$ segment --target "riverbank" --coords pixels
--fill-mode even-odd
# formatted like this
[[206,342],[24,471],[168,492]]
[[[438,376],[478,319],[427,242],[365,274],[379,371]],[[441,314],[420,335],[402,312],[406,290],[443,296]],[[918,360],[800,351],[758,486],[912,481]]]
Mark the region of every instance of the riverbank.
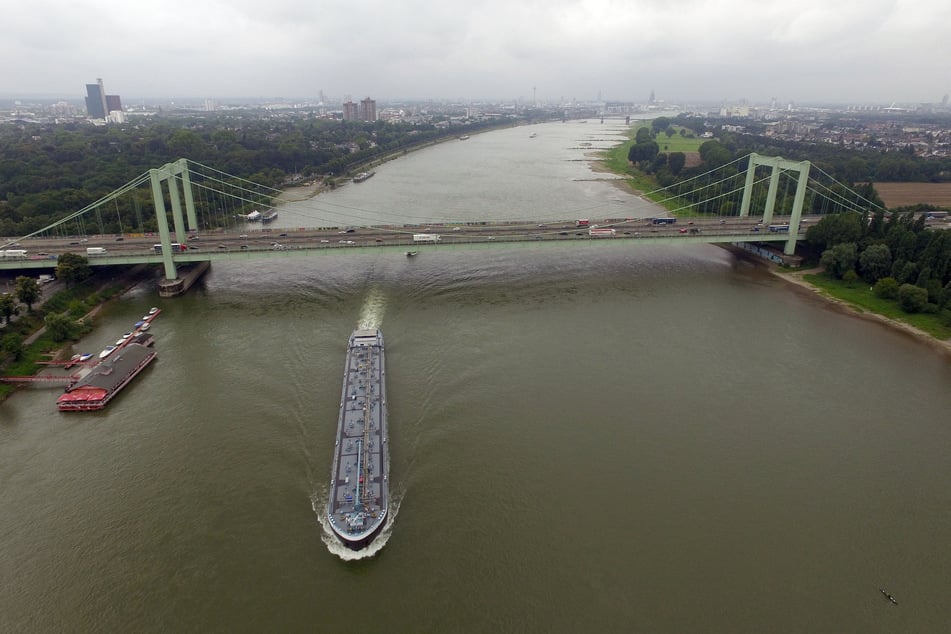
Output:
[[819,298],[830,305],[834,309],[868,321],[876,322],[915,339],[951,360],[951,340],[942,340],[908,323],[869,311],[861,307],[831,295],[827,292],[804,279],[804,275],[821,273],[823,269],[819,268],[804,270],[782,270],[776,264],[755,260],[764,265],[771,274],[787,283],[799,292]]

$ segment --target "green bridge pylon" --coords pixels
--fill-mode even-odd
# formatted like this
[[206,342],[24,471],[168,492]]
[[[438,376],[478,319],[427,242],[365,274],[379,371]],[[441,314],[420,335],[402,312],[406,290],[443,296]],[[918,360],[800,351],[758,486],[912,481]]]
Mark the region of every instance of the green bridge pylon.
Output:
[[763,165],[772,167],[763,218],[764,225],[769,225],[773,216],[780,174],[781,170],[785,170],[798,172],[797,186],[790,218],[789,233],[790,238],[786,241],[784,251],[787,256],[795,254],[796,239],[799,229],[811,165],[809,161],[796,162],[778,157],[765,157],[752,152],[749,156],[749,161],[739,217],[749,216],[755,172],[757,166]]
[[[177,161],[149,171],[158,228],[166,279],[177,279],[177,269],[172,257],[171,238],[167,217],[163,181],[168,183],[168,194],[172,210],[173,226],[175,234],[175,242],[186,244],[188,230],[197,230],[198,226],[187,160],[183,158]],[[181,179],[187,217],[187,228],[182,213],[181,198],[178,183]]]

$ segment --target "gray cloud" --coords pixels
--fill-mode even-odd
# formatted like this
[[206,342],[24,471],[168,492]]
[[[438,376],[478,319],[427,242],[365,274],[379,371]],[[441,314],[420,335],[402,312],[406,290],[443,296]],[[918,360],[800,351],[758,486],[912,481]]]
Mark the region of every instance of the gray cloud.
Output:
[[652,89],[666,101],[776,98],[795,101],[902,102],[938,101],[951,87],[946,59],[951,58],[951,38],[946,37],[951,5],[944,0],[801,0],[797,2],[730,0],[576,0],[529,1],[477,0],[461,3],[365,0],[361,2],[284,0],[168,0],[163,3],[116,3],[111,0],[34,0],[4,9],[5,36],[0,42],[4,73],[3,90],[18,95],[50,94],[79,97],[85,84],[103,76],[108,91],[126,96],[211,97],[263,96],[314,97],[320,89],[329,95],[371,95],[378,98],[529,98],[535,86],[538,99],[596,98],[643,101]]

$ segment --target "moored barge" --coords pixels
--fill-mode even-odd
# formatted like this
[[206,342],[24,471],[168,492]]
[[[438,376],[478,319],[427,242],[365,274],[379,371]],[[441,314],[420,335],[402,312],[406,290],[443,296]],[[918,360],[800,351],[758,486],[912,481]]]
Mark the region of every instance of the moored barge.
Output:
[[91,369],[89,373],[67,388],[65,393],[58,398],[57,406],[60,411],[92,411],[101,409],[150,363],[156,358],[156,353],[145,344],[130,342]]
[[368,545],[385,526],[388,510],[388,444],[384,344],[382,333],[378,330],[355,330],[349,339],[337,429],[327,515],[331,528],[339,540],[350,549],[359,550]]

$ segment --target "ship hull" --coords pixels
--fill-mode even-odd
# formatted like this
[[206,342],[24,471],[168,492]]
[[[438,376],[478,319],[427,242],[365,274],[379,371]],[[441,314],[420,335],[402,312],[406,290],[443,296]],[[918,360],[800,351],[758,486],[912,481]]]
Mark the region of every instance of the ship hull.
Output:
[[329,502],[326,513],[334,534],[345,546],[354,550],[365,549],[379,534],[387,522],[389,473],[388,438],[385,384],[385,363],[383,337],[379,330],[356,330],[350,337],[346,359],[335,443]]

